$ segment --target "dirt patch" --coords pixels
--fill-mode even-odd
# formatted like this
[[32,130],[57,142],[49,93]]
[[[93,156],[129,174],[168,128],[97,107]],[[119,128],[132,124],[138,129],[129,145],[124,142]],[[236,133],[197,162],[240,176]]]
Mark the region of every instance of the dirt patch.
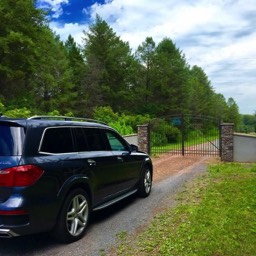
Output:
[[183,171],[185,171],[190,167],[198,163],[203,162],[209,163],[211,162],[218,161],[216,157],[194,155],[190,156],[172,155],[167,154],[165,155],[161,155],[161,157],[156,158],[152,158],[154,170],[154,174],[153,178],[154,182],[157,182],[162,180],[169,176],[177,173]]

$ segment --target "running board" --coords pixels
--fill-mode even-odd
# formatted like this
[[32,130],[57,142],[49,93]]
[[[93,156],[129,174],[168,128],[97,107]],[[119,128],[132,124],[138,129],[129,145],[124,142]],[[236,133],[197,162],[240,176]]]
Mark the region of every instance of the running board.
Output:
[[130,192],[123,195],[114,199],[103,204],[93,209],[93,211],[97,211],[103,209],[112,205],[132,195],[136,193],[137,191],[137,189],[136,189],[132,191],[130,191]]

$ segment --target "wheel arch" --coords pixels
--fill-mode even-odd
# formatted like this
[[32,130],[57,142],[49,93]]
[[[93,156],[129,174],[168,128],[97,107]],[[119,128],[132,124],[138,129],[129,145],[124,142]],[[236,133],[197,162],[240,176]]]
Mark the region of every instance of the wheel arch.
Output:
[[89,179],[85,177],[74,177],[72,178],[71,178],[65,182],[59,191],[57,196],[60,198],[61,198],[61,202],[60,209],[65,200],[65,199],[70,192],[76,189],[82,188],[87,194],[89,198],[91,205],[93,201],[93,195],[91,187],[89,184]]
[[147,167],[150,169],[152,178],[153,180],[153,164],[150,158],[146,158],[144,162],[143,163],[141,170],[141,176],[143,173],[144,168],[148,168]]

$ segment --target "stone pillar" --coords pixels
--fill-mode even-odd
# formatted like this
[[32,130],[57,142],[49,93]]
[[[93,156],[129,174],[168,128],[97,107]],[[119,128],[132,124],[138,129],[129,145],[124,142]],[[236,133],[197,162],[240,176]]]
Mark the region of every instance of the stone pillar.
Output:
[[145,152],[149,154],[150,152],[149,134],[149,125],[147,124],[143,125],[138,125],[138,146],[139,150]]
[[221,160],[227,162],[233,162],[233,142],[234,124],[232,123],[223,123],[220,125],[221,129]]

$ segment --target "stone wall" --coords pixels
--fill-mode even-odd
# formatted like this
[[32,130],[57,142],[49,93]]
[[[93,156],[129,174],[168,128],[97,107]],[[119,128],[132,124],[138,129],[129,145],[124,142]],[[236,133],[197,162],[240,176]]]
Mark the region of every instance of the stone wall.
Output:
[[150,153],[150,149],[149,134],[149,125],[147,124],[143,125],[138,125],[138,146],[139,150],[144,151],[142,152]]
[[233,162],[233,155],[234,145],[233,141],[234,125],[233,123],[223,123],[220,125],[221,133],[221,144],[220,142],[221,148],[221,160],[227,162]]

